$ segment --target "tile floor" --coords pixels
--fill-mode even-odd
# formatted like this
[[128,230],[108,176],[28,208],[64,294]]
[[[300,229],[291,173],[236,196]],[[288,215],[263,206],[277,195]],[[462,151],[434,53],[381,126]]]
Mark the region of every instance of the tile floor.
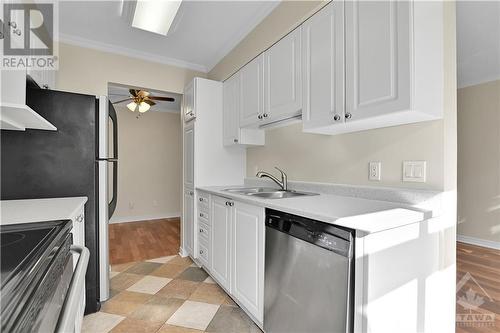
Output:
[[208,275],[203,269],[199,268],[188,258],[182,258],[178,256],[169,256],[145,261],[122,264],[112,266],[111,279],[111,298],[101,306],[101,311],[84,317],[82,332],[87,333],[123,332],[136,333],[192,333],[196,332],[241,333],[261,333],[260,329],[256,325]]

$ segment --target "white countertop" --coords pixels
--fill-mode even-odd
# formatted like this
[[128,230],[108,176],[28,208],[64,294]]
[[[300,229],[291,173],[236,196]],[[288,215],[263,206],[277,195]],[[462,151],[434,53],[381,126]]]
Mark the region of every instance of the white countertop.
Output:
[[31,199],[15,200],[0,200],[1,217],[0,222],[1,225],[37,222],[70,219],[78,212],[87,201],[87,197],[67,197],[65,198]]
[[231,187],[243,187],[239,186],[232,186],[200,187],[196,189],[239,201],[259,206],[273,209],[333,224],[357,230],[357,235],[360,236],[423,221],[432,217],[432,211],[422,209],[399,203],[327,194],[279,199],[266,199],[229,192],[222,190]]

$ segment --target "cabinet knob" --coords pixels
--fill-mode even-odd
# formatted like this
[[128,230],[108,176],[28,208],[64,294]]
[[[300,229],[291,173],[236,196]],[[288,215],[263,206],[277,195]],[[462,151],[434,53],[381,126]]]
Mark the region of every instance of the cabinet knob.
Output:
[[258,120],[259,118],[260,120],[264,118],[263,117],[260,113],[258,116]]
[[239,140],[235,138],[233,141],[234,143],[238,143]]
[[83,215],[79,215],[76,219],[76,221],[80,223],[83,222]]
[[202,250],[200,250],[199,253],[202,254],[205,252]]
[[43,87],[45,89],[49,89],[49,85],[47,84],[43,84],[42,88]]
[[348,112],[348,113],[345,114],[345,118],[347,119],[351,119],[352,118],[352,114]]
[[203,213],[199,213],[200,218],[201,217],[204,217],[204,214]]
[[201,233],[203,233],[203,229],[200,228],[199,231]]
[[228,202],[228,206],[232,207],[234,204],[233,202]]
[[189,195],[193,195],[195,193],[193,191],[189,191]]
[[341,119],[340,115],[336,114],[335,114],[333,118],[335,122],[336,121],[339,121]]
[[264,118],[267,118],[268,116],[267,112],[266,114],[265,112],[263,115]]
[[17,27],[17,23],[15,21],[12,21],[8,22],[8,25],[14,29],[18,28]]
[[200,197],[199,200],[201,202],[203,202],[203,198]]

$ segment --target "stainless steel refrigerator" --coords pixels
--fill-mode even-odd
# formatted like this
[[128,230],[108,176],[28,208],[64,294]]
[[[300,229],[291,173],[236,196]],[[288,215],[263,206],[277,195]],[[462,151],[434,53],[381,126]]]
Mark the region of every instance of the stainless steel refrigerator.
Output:
[[24,132],[2,130],[0,134],[1,156],[1,200],[85,196],[89,197],[85,209],[85,245],[90,251],[90,259],[86,276],[86,313],[91,313],[99,310],[101,302],[109,298],[109,269],[108,222],[116,207],[118,158],[117,123],[116,112],[106,96],[87,95],[28,87],[26,104],[57,127],[57,131],[28,130]]

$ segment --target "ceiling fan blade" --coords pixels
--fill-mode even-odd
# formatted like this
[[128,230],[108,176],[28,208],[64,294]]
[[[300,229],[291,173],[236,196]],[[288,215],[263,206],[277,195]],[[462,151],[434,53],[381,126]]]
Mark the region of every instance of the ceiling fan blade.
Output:
[[146,99],[145,99],[142,101],[150,105],[151,106],[156,105],[156,103],[148,98]]
[[133,98],[130,97],[128,98],[114,102],[111,104],[116,104],[121,103],[125,101],[131,100]]
[[149,96],[149,99],[156,100],[172,102],[176,101],[175,100],[175,98],[169,97],[152,96]]
[[129,89],[130,94],[134,97],[137,97],[140,92],[140,90],[134,89]]

